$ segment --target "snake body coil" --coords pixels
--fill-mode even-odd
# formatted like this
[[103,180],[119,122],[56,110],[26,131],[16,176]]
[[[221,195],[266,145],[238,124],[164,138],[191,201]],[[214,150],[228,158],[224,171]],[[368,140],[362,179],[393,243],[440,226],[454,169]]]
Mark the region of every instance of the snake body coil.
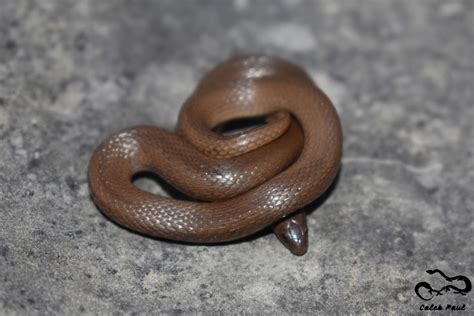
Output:
[[[110,137],[97,148],[90,161],[88,179],[92,197],[100,209],[109,217],[118,223],[138,232],[167,239],[197,243],[215,243],[239,239],[272,225],[275,233],[295,255],[305,254],[307,247],[307,233],[305,215],[296,211],[320,196],[333,181],[340,165],[342,138],[340,121],[329,99],[311,80],[303,70],[285,61],[265,56],[249,56],[230,60],[216,67],[204,77],[192,95],[184,104],[179,115],[177,131],[173,133],[152,126],[141,126],[129,128]],[[140,171],[154,171],[176,188],[197,200],[186,201],[155,195],[137,188],[132,182],[132,177]],[[216,127],[235,119],[265,115],[265,124],[249,130],[227,135],[216,132]]]

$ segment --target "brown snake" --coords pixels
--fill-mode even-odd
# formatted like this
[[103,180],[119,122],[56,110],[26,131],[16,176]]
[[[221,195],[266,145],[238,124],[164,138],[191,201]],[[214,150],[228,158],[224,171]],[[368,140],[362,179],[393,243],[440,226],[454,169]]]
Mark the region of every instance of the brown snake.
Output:
[[[308,245],[305,213],[298,210],[319,197],[333,181],[339,168],[342,149],[342,134],[339,118],[329,99],[300,68],[285,61],[267,56],[249,56],[233,59],[219,65],[205,76],[180,111],[176,133],[150,126],[140,126],[129,128],[110,137],[97,148],[91,159],[88,172],[88,180],[93,200],[108,217],[129,229],[165,239],[195,243],[219,243],[243,238],[271,225],[282,242],[296,255],[305,254]],[[157,195],[141,190],[133,184],[132,177],[143,170],[156,173],[174,187],[195,199],[190,202]],[[265,116],[265,124],[253,128],[228,135],[216,131],[217,127],[232,120],[259,116]]]

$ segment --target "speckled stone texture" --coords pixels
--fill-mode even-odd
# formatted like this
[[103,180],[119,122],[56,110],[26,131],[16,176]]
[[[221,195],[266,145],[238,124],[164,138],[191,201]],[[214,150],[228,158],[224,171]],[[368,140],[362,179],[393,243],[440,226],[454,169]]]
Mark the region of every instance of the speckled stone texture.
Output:
[[[426,274],[424,270],[438,268],[450,276],[462,274],[474,279],[474,157],[474,10],[472,1],[244,1],[46,1],[0,0],[0,314],[130,314],[232,313],[271,314],[396,314],[417,313],[422,302],[412,291],[416,283],[425,280],[440,288],[443,282]],[[113,224],[97,210],[90,198],[85,175],[91,153],[107,135],[134,124],[152,124],[173,128],[179,108],[206,70],[234,55],[254,52],[266,53],[286,58],[304,67],[333,100],[341,116],[344,132],[344,159],[338,182],[324,200],[309,206],[310,251],[303,257],[292,256],[269,231],[247,241],[223,246],[191,246],[165,242],[134,234]],[[474,291],[464,297],[448,293],[428,303],[466,305],[466,310],[474,311]],[[142,179],[137,184],[157,189],[150,179]]]

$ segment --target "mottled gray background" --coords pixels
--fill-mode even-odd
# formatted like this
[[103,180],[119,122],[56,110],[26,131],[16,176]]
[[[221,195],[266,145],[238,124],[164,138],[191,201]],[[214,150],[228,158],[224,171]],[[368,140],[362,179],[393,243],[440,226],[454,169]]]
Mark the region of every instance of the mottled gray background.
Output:
[[[342,313],[397,314],[417,312],[421,303],[412,290],[417,282],[428,279],[436,286],[444,285],[437,279],[431,279],[424,271],[436,267],[451,275],[464,274],[474,280],[474,193],[474,92],[474,10],[472,1],[243,1],[38,1],[0,0],[0,314],[155,313],[226,313],[327,314]],[[261,52],[283,57],[304,66],[335,103],[342,120],[345,138],[343,165],[337,185],[321,206],[309,216],[311,250],[303,257],[294,257],[269,233],[246,242],[222,246],[188,246],[155,240],[125,231],[103,217],[90,200],[85,174],[92,151],[108,135],[133,124],[148,123],[173,128],[180,106],[206,70],[235,54]],[[465,297],[448,294],[431,302],[467,304],[467,310],[474,311],[474,292]]]

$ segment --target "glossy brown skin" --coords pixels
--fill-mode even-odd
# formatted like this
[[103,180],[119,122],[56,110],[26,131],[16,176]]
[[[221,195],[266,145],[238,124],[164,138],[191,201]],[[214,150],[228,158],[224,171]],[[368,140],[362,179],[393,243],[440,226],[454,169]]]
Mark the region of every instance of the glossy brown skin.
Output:
[[[155,127],[141,126],[130,128],[110,137],[94,153],[89,164],[88,179],[92,197],[100,209],[109,217],[118,223],[138,232],[167,239],[197,243],[214,243],[230,241],[245,237],[273,224],[274,232],[294,254],[301,255],[307,251],[307,231],[304,213],[294,212],[319,197],[333,181],[340,165],[342,140],[341,126],[336,112],[329,99],[311,80],[303,70],[282,60],[264,56],[249,56],[233,59],[218,66],[204,77],[193,94],[184,104],[179,115],[177,133],[172,133]],[[184,201],[155,195],[139,189],[132,182],[132,176],[141,171],[153,171],[178,189],[201,201]],[[230,136],[217,133],[212,128],[232,119],[267,115],[266,125]]]

